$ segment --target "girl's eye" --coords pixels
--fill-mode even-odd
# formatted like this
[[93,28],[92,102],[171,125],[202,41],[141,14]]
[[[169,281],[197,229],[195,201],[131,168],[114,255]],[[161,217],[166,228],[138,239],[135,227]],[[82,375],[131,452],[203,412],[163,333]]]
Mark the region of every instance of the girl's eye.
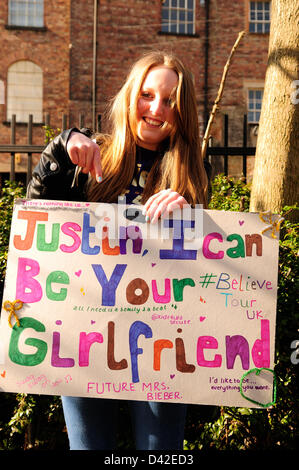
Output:
[[147,98],[151,98],[151,94],[147,92],[142,92],[141,95],[142,97]]

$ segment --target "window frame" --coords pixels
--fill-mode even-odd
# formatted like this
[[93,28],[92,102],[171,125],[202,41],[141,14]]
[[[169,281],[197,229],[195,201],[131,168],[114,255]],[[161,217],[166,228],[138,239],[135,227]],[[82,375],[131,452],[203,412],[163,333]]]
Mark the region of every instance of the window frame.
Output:
[[[6,29],[23,29],[38,30],[43,31],[46,29],[44,23],[44,8],[45,10],[44,0],[8,0],[7,22]],[[16,11],[15,15],[17,19],[21,17],[25,18],[25,23],[18,22],[14,17],[13,10],[13,5]],[[21,11],[22,3],[25,7],[25,17],[23,12]],[[33,10],[30,15],[30,5]],[[40,15],[36,14],[39,12],[40,7]],[[37,19],[41,18],[40,23]]]
[[[246,4],[245,6],[246,24],[246,29],[250,34],[257,35],[269,35],[270,31],[271,23],[271,0],[245,0]],[[269,4],[269,20],[261,19],[255,18],[257,19],[252,20],[251,17],[252,10],[251,9],[251,4],[253,3],[257,4],[258,3],[264,4]],[[261,31],[254,30],[253,32],[251,29],[251,25],[255,25],[256,30],[259,23],[261,26]],[[262,10],[260,10],[263,16],[264,16],[265,10],[263,6]],[[269,25],[269,29],[268,31],[264,30],[266,25]],[[259,11],[255,9],[256,13]]]
[[[6,119],[5,123],[10,123],[13,115],[16,115],[16,124],[23,124],[28,122],[28,117],[31,113],[33,116],[33,124],[39,124],[43,122],[44,91],[44,82],[43,71],[41,67],[37,64],[31,60],[25,60],[21,59],[14,62],[9,66],[7,70],[6,89],[6,109],[5,113]],[[17,110],[13,108],[12,104],[16,101],[17,94],[11,92],[11,87],[12,83],[10,81],[11,79],[10,72],[12,72],[17,76],[19,70],[12,70],[11,67],[21,62],[29,63],[34,65],[33,69],[37,72],[38,71],[41,79],[39,85],[40,83],[39,92],[40,90],[40,95],[36,101],[39,105],[39,107],[35,109],[32,108],[27,111],[25,106],[25,111],[21,109]],[[29,98],[27,93],[23,95],[19,95],[18,101],[22,104],[22,98]],[[36,97],[37,84],[32,82],[29,87],[35,87],[34,97]],[[20,92],[20,88],[15,87],[14,91]],[[30,72],[26,71],[24,73],[36,73],[32,70]],[[28,86],[28,81],[27,83],[25,79],[25,87]],[[18,113],[20,110],[21,118],[18,117]],[[23,85],[24,87],[24,83],[22,80]]]
[[[249,125],[257,125],[259,124],[262,107],[263,98],[264,92],[264,88],[261,86],[248,86],[247,91],[247,121]],[[252,101],[254,105],[252,109],[250,109],[250,92],[254,92],[254,96]],[[256,96],[255,97],[256,92],[261,92],[261,99],[257,101]],[[249,113],[253,113],[254,120],[249,118]],[[255,104],[260,103],[260,108],[257,108]],[[259,117],[257,120],[256,117],[256,113],[259,113]]]
[[[196,0],[162,0],[161,5],[161,12],[160,16],[161,20],[161,25],[160,34],[176,35],[181,36],[196,36]],[[168,13],[166,18],[163,18],[163,12],[164,10]],[[187,6],[189,1],[192,1],[192,8]],[[188,14],[191,15],[192,13],[192,20],[188,20]],[[192,31],[188,30],[188,25],[192,25]],[[180,26],[184,26],[184,31],[180,31]],[[179,5],[184,1],[184,7]],[[172,13],[175,18],[173,18],[173,23],[171,23],[172,19]]]

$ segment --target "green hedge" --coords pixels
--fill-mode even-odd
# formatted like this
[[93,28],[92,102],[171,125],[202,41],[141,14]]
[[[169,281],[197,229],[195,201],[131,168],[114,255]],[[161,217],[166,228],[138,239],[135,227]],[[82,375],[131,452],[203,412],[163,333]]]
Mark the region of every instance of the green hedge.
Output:
[[[287,214],[299,208],[286,207],[283,211],[286,216],[286,220],[281,231],[279,265],[277,316],[276,349],[277,403],[266,410],[189,405],[185,435],[185,449],[249,450],[273,450],[278,449],[291,450],[297,448],[299,443],[299,417],[298,374],[299,364],[292,363],[291,358],[292,351],[290,343],[299,338],[298,288],[298,224],[291,223],[287,219]],[[0,398],[0,450],[35,449],[40,450],[44,449],[57,450],[69,448],[59,397],[1,393]],[[249,211],[250,187],[241,180],[235,181],[220,175],[215,178],[212,184],[212,197],[209,208],[218,210]],[[1,296],[5,273],[13,199],[17,197],[24,197],[25,191],[22,186],[7,183],[2,192],[0,203],[0,294]],[[128,449],[133,448],[131,431],[128,427],[129,417],[127,408],[122,404],[119,437],[119,449]]]

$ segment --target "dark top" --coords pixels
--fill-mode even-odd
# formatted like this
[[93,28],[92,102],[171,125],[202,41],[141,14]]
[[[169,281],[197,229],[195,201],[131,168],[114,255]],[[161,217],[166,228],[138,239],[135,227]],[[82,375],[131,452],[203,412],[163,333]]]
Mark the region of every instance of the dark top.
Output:
[[128,188],[123,195],[126,197],[126,204],[140,204],[140,202],[145,185],[147,176],[151,169],[155,161],[158,157],[158,152],[150,150],[137,146],[136,149],[136,165],[133,179]]

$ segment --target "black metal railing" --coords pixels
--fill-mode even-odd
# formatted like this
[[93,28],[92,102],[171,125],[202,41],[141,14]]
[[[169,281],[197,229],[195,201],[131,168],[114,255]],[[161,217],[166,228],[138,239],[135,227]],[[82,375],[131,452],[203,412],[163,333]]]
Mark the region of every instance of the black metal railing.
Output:
[[223,173],[228,177],[228,160],[230,156],[239,156],[242,160],[242,174],[246,182],[247,179],[247,157],[255,155],[256,150],[256,146],[248,146],[248,130],[247,115],[243,115],[243,129],[242,146],[229,146],[229,120],[228,115],[224,115],[223,136],[223,146],[217,146],[209,145],[207,149],[207,156],[216,156],[223,157]]
[[[214,146],[211,139],[208,144],[206,157],[209,158],[215,156],[223,159],[223,172],[227,177],[228,173],[228,167],[229,157],[234,156],[239,156],[242,160],[242,174],[245,180],[247,179],[247,157],[255,155],[256,148],[252,146],[248,146],[248,134],[247,115],[243,116],[243,137],[242,145],[238,146],[229,146],[229,120],[228,115],[224,115],[223,134],[223,145],[219,146]],[[46,144],[42,145],[33,145],[33,119],[31,114],[28,119],[27,130],[27,144],[16,144],[16,120],[14,115],[10,123],[10,144],[0,144],[0,153],[5,153],[10,154],[10,166],[9,179],[14,182],[16,178],[16,171],[15,160],[16,154],[27,154],[26,183],[28,183],[32,173],[32,154],[41,154]],[[65,130],[67,127],[68,118],[66,114],[62,116],[61,130]],[[84,127],[84,115],[80,113],[78,121],[78,128]],[[101,115],[97,116],[97,131],[101,130]],[[46,113],[44,125],[50,127],[50,117]],[[1,167],[0,174],[1,176]]]

